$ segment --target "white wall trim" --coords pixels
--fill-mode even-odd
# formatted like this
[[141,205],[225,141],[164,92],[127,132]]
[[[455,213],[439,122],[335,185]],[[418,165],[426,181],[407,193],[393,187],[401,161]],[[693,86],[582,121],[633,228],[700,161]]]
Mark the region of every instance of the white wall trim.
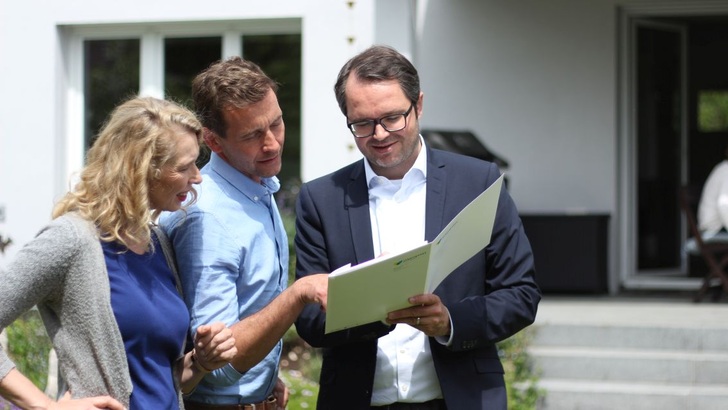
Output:
[[[65,170],[62,174],[63,178],[56,186],[60,193],[68,190],[73,176],[80,168],[84,162],[84,106],[83,83],[83,39],[76,35],[70,33],[67,38],[61,41],[65,45],[64,60],[66,68],[66,81],[61,81],[61,84],[65,84],[65,112],[61,111],[60,115],[64,117],[59,121],[65,125],[64,132],[58,134],[59,146],[64,147],[64,159],[61,166]],[[77,139],[71,136],[78,136]]]
[[222,57],[227,58],[235,56],[240,56],[242,52],[243,44],[241,35],[240,31],[228,31],[223,34],[222,49]]
[[124,23],[94,24],[60,25],[68,28],[75,34],[88,39],[99,38],[109,39],[114,38],[127,38],[131,36],[138,36],[148,32],[155,32],[167,37],[184,37],[209,35],[214,36],[219,36],[226,32],[239,32],[245,34],[296,34],[301,32],[301,18],[282,18],[278,19],[265,19],[255,20],[251,19],[212,21],[160,22],[148,22],[142,23],[134,22]]
[[140,69],[140,87],[139,94],[145,96],[150,96],[158,98],[164,98],[164,38],[162,34],[158,32],[145,33],[141,38]]
[[701,15],[724,14],[728,14],[728,3],[721,0],[691,0],[687,1],[674,1],[658,3],[650,2],[627,4],[620,7],[630,17],[650,16],[651,17],[676,15],[687,16]]

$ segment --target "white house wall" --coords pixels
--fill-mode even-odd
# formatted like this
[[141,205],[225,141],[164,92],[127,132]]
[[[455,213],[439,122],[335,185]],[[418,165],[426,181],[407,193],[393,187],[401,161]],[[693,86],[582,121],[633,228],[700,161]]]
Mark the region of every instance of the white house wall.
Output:
[[[0,10],[0,132],[0,216],[0,234],[12,237],[16,243],[0,261],[0,267],[48,221],[53,202],[68,188],[63,174],[80,166],[64,161],[67,98],[58,26],[118,23],[220,22],[254,19],[300,18],[302,38],[302,174],[304,181],[323,175],[359,157],[331,91],[338,70],[349,57],[374,42],[394,44],[414,60],[420,72],[425,96],[422,127],[472,130],[488,147],[508,160],[510,189],[522,212],[555,212],[572,211],[605,212],[617,218],[618,133],[617,104],[618,6],[644,1],[586,0],[262,0],[250,1],[208,0],[203,3],[184,0],[105,2],[94,1],[3,0]],[[669,2],[654,0],[651,4]]]
[[566,0],[532,1],[460,1],[470,7],[449,7],[449,2],[428,1],[426,25],[418,53],[425,99],[422,127],[471,129],[491,149],[509,160],[509,187],[520,209],[527,212],[550,212],[581,211],[614,213],[616,164],[615,13],[614,2]]
[[305,177],[319,175],[357,157],[334,98],[332,89],[338,69],[352,55],[372,43],[374,3],[370,1],[355,2],[354,8],[342,0],[280,0],[248,1],[208,0],[203,3],[188,0],[168,1],[152,1],[130,0],[123,2],[27,0],[4,0],[0,5],[0,177],[0,235],[14,239],[4,256],[0,254],[0,268],[49,221],[53,203],[69,188],[67,176],[80,169],[82,164],[66,158],[82,158],[77,153],[67,154],[64,150],[75,143],[67,143],[69,123],[66,113],[79,90],[68,90],[69,79],[76,73],[69,73],[63,59],[64,38],[59,27],[114,24],[119,25],[139,23],[186,23],[193,29],[197,23],[217,22],[222,26],[229,21],[296,18],[301,19],[302,49],[302,97],[303,173]]
[[5,258],[0,255],[0,262],[4,262],[48,220],[54,197],[58,157],[56,144],[57,128],[56,99],[56,39],[53,21],[46,4],[40,5],[27,2],[22,5],[4,2],[0,14],[0,206],[3,210],[4,221],[0,221],[0,234],[13,239],[14,243],[7,250]]

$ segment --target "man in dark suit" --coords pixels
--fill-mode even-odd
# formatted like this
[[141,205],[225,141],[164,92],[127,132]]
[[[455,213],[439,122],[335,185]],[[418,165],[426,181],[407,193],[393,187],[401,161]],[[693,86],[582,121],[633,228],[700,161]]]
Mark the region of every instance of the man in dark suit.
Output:
[[[296,322],[298,332],[311,346],[324,347],[318,409],[507,409],[503,370],[495,345],[533,323],[541,294],[534,280],[533,256],[515,206],[507,191],[502,189],[490,244],[448,276],[432,294],[415,295],[409,300],[412,307],[389,313],[386,323],[378,322],[324,335],[325,313],[315,306],[306,307]],[[390,47],[373,46],[348,61],[341,70],[335,86],[336,97],[358,148],[365,158],[331,174],[304,184],[297,200],[297,232],[295,240],[298,278],[318,272],[329,272],[345,264],[358,264],[384,253],[401,251],[434,239],[447,223],[463,208],[500,176],[496,165],[469,157],[428,148],[419,134],[419,120],[423,111],[423,98],[416,69],[406,58]]]

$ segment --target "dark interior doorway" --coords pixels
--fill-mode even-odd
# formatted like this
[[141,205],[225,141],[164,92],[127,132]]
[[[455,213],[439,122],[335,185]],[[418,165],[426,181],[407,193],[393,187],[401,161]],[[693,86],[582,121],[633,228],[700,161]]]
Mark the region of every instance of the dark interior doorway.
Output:
[[[637,165],[638,259],[638,273],[659,270],[687,273],[682,263],[685,259],[682,249],[686,233],[677,203],[677,189],[684,184],[701,187],[713,166],[722,160],[728,140],[728,120],[724,128],[719,124],[705,124],[705,106],[706,96],[728,97],[728,16],[711,16],[707,17],[666,18],[643,20],[635,24],[636,92]],[[689,263],[690,276],[702,276],[701,268]]]
[[683,119],[682,107],[683,59],[685,30],[678,25],[652,22],[637,23],[635,44],[637,61],[636,66],[637,163],[638,225],[638,270],[661,269],[679,266],[680,255],[676,246],[680,233],[677,201],[670,201],[680,184],[682,123]]

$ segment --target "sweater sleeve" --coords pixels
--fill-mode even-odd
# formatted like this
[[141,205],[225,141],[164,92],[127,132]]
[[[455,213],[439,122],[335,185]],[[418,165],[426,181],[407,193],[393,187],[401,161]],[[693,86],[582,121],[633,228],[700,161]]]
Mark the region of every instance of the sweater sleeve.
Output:
[[[0,273],[0,332],[34,306],[50,301],[59,294],[64,285],[64,278],[70,262],[77,253],[78,243],[78,236],[71,224],[56,220],[46,227],[18,253],[5,272]],[[0,345],[0,379],[4,378],[15,366]]]

